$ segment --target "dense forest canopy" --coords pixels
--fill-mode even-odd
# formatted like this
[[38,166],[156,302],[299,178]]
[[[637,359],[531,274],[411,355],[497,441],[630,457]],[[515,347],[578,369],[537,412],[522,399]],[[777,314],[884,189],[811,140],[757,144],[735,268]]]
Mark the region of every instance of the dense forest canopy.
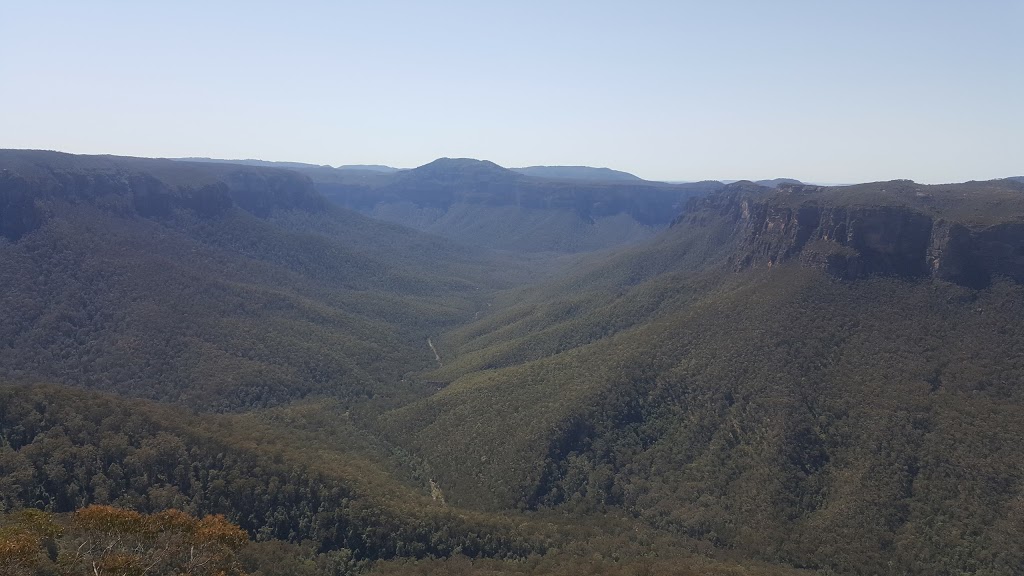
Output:
[[1024,184],[1015,179],[933,186],[901,181],[824,188],[787,180],[674,186],[575,170],[514,172],[486,162],[444,159],[409,171],[161,160],[0,150],[0,566],[5,574],[470,574],[1024,574]]

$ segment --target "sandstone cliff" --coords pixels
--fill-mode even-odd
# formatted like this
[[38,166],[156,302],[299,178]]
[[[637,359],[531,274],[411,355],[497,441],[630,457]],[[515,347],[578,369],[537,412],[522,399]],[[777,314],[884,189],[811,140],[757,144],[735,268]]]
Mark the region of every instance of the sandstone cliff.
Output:
[[[900,181],[858,197],[847,189],[806,186],[792,186],[773,192],[746,182],[733,186],[725,193],[693,202],[678,223],[707,224],[709,218],[724,219],[725,225],[733,226],[738,248],[730,260],[735,268],[769,267],[791,259],[804,265],[821,268],[838,277],[851,279],[874,275],[900,276],[908,278],[933,277],[975,288],[986,287],[997,275],[1024,282],[1024,188],[1011,181],[998,181],[1000,207],[1017,196],[1017,209],[985,214],[978,208],[993,205],[992,197],[981,190],[973,195],[952,185],[937,189]],[[883,194],[892,189],[891,198]]]
[[86,204],[107,212],[146,218],[166,218],[177,212],[184,212],[203,219],[219,218],[236,208],[264,219],[276,210],[325,211],[329,204],[315,189],[309,178],[288,170],[221,164],[194,164],[144,159],[101,156],[78,156],[40,151],[2,150],[0,154],[0,235],[13,242],[42,225],[54,203]]

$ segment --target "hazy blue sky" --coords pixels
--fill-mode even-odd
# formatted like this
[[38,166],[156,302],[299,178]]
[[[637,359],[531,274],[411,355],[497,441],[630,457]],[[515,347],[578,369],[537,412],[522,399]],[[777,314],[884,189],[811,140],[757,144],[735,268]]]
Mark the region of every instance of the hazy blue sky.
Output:
[[939,183],[1024,174],[1024,1],[672,1],[340,2],[40,1],[0,0],[0,146],[145,156],[201,156],[302,161],[327,164],[380,163],[411,168],[440,156],[487,158],[505,166],[563,164],[609,166],[654,179],[728,179],[788,176],[812,181],[845,182],[900,178]]

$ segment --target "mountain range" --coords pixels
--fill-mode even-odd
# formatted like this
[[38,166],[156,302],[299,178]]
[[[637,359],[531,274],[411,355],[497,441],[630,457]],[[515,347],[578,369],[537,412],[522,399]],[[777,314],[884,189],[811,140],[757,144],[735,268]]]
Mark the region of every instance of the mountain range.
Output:
[[540,178],[478,160],[444,159],[403,171],[94,156],[8,149],[0,152],[0,524],[0,542],[25,530],[17,510],[37,507],[64,523],[74,511],[100,503],[153,514],[173,507],[198,516],[221,513],[249,536],[237,566],[253,574],[741,574],[1018,574],[1024,572],[1024,387],[1024,182],[1014,179],[933,186],[901,180],[832,188],[787,181],[671,185],[631,179],[591,180],[548,171]]
[[550,166],[507,169],[488,161],[443,158],[411,170],[334,169],[310,165],[291,166],[311,178],[318,192],[336,203],[375,218],[450,238],[458,243],[519,252],[548,252],[577,253],[609,248],[649,238],[669,224],[688,198],[718,189],[723,185],[714,181],[673,185],[642,180],[626,173],[603,168]]

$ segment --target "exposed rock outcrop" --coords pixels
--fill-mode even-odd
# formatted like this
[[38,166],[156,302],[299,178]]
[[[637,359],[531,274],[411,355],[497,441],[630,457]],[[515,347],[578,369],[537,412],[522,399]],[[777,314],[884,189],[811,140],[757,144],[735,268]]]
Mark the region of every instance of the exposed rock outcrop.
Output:
[[[510,170],[488,161],[465,159],[442,158],[416,168],[395,173],[384,179],[362,180],[317,180],[324,177],[322,173],[309,172],[322,193],[343,206],[367,213],[380,213],[381,207],[398,204],[411,204],[417,207],[447,212],[454,205],[472,205],[493,208],[514,207],[518,209],[544,211],[565,211],[575,213],[581,221],[592,224],[603,218],[625,214],[641,225],[659,227],[667,225],[685,201],[692,197],[719,190],[723,185],[718,181],[675,184],[647,181],[634,177],[622,179],[614,178],[602,180],[592,179],[536,177]],[[398,219],[400,223],[416,227],[417,222]]]
[[792,187],[779,196],[747,183],[723,194],[695,201],[678,223],[707,224],[709,219],[724,218],[726,223],[735,227],[737,249],[731,260],[736,269],[772,266],[794,258],[804,265],[823,269],[836,276],[849,279],[880,275],[910,278],[933,277],[974,288],[986,287],[997,275],[1024,283],[1024,222],[1015,221],[986,225],[971,225],[942,218],[928,212],[896,203],[889,205],[845,205],[829,196],[829,189],[802,187],[795,202]]
[[[900,207],[856,208],[807,206],[787,207],[746,200],[741,201],[741,222],[742,230],[740,266],[772,265],[800,255],[807,264],[818,264],[841,276],[856,277],[872,274],[919,276],[926,271],[926,254],[931,241],[932,221],[929,216]],[[810,243],[811,250],[803,254]]]
[[5,150],[0,152],[0,235],[13,242],[42,225],[53,202],[91,205],[103,211],[154,219],[166,218],[177,212],[185,212],[202,219],[216,219],[237,208],[264,219],[279,209],[321,212],[328,209],[328,201],[319,194],[308,177],[287,170],[214,164],[169,163],[165,161],[129,158],[76,156],[50,152]]
[[35,203],[28,185],[23,179],[6,170],[0,170],[0,235],[12,241],[16,241],[39,226],[42,219],[41,212]]

